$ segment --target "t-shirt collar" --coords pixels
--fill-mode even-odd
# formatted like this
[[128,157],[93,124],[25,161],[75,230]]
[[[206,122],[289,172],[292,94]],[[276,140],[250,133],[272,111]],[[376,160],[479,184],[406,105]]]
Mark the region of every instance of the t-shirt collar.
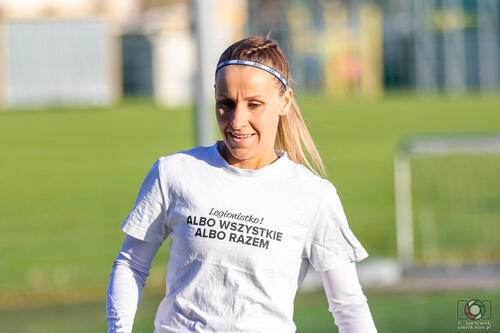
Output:
[[281,150],[275,150],[276,154],[278,155],[278,159],[271,163],[265,166],[258,169],[248,169],[238,168],[231,165],[220,155],[219,149],[224,143],[220,140],[210,147],[211,156],[212,155],[216,166],[220,167],[229,172],[236,175],[244,176],[259,177],[274,174],[278,172],[282,172],[284,167],[286,163],[289,159],[286,152]]

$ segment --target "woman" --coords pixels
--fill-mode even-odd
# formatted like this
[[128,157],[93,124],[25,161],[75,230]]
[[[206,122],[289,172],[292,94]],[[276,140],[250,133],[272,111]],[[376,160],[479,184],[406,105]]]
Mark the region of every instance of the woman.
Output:
[[320,272],[332,315],[341,332],[377,332],[355,271],[355,263],[369,256],[350,230],[335,188],[328,180],[319,177],[325,173],[322,162],[295,103],[292,89],[288,86],[289,76],[285,58],[275,41],[251,37],[232,44],[221,56],[216,70],[215,85],[217,123],[223,139],[210,147],[201,147],[158,158],[143,182],[135,205],[121,227],[128,234],[113,266],[107,293],[108,332],[130,332],[138,302],[149,271],[151,261],[163,241],[170,236],[170,258],[167,266],[166,295],[159,306],[155,321],[155,332],[294,332],[293,305],[295,294],[310,265]]

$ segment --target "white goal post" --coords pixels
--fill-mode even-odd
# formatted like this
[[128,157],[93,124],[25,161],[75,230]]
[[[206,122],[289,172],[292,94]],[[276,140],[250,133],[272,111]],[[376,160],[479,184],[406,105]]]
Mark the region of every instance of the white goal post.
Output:
[[[415,236],[420,235],[422,257],[438,258],[426,254],[441,254],[441,259],[445,257],[442,252],[442,243],[447,242],[448,249],[457,246],[457,258],[467,258],[463,253],[470,241],[470,247],[485,246],[485,251],[477,250],[478,253],[482,252],[494,257],[498,255],[500,244],[498,234],[500,227],[500,133],[486,135],[477,135],[469,134],[412,136],[404,140],[396,152],[394,159],[395,205],[397,236],[397,251],[399,263],[404,267],[416,265]],[[415,189],[418,185],[423,189],[419,196],[425,204],[416,204]],[[425,170],[416,175],[412,166],[422,160],[428,165],[422,164],[418,168]],[[416,229],[414,219],[416,215],[420,216],[421,225]],[[474,212],[465,211],[471,202]],[[445,217],[449,210],[454,216]],[[453,159],[454,166],[450,167],[451,159]],[[444,200],[449,200],[444,204],[438,204]],[[478,228],[477,233],[471,232]],[[428,161],[434,164],[430,167]]]

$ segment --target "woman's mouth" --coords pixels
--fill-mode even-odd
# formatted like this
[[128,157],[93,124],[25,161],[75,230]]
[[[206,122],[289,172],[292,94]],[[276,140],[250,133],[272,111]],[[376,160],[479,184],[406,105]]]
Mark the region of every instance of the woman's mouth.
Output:
[[254,133],[247,134],[235,133],[229,132],[230,137],[233,142],[237,144],[243,144],[251,140],[251,138],[256,134]]

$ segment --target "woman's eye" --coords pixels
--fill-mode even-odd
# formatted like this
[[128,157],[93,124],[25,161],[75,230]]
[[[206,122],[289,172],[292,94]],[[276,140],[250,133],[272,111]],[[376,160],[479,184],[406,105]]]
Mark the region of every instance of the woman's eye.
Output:
[[229,107],[233,106],[233,102],[230,100],[222,100],[219,102],[221,106],[226,108]]
[[263,104],[257,103],[251,103],[250,102],[249,107],[254,109],[259,107]]

